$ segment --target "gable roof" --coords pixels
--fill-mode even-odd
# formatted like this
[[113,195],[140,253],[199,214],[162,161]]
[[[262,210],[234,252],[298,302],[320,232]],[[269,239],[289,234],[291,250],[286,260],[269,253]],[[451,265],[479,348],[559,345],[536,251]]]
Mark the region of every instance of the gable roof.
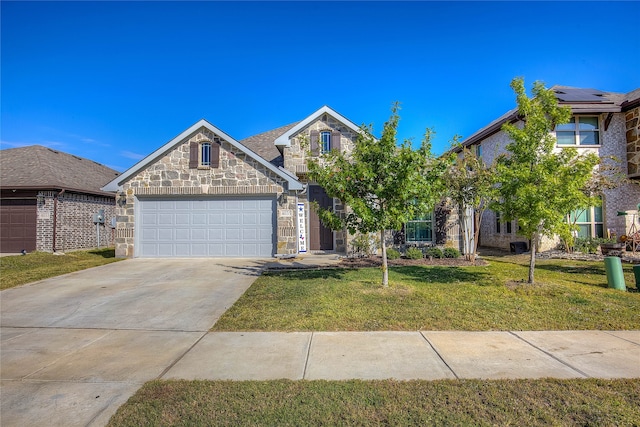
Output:
[[126,181],[151,164],[155,162],[182,141],[201,128],[205,128],[217,135],[236,148],[242,151],[268,169],[287,181],[289,190],[299,190],[303,189],[302,184],[295,178],[285,172],[230,136],[202,118],[193,125],[137,163],[126,171],[121,175],[104,186],[102,190],[113,192],[118,191],[122,183]]
[[[559,105],[565,105],[570,107],[573,114],[604,113],[612,113],[625,111],[635,106],[640,104],[640,88],[630,92],[627,94],[601,91],[596,89],[580,88],[556,85],[550,88],[555,93]],[[501,130],[504,123],[518,121],[520,117],[517,108],[514,108],[488,124],[474,133],[463,141],[461,147],[467,147],[485,139]],[[461,148],[455,148],[453,152],[459,152]]]
[[248,137],[239,142],[276,166],[283,166],[283,161],[282,154],[278,148],[274,145],[274,141],[280,136],[298,124],[300,122],[296,122],[279,128]]
[[64,189],[77,192],[113,196],[100,188],[117,176],[119,172],[91,160],[38,145],[0,150],[0,184],[3,188],[22,189]]
[[355,132],[359,132],[360,128],[348,119],[329,107],[325,105],[306,118],[296,124],[287,131],[275,139],[275,146],[280,146],[287,147],[291,145],[290,138],[297,134],[303,129],[321,116],[326,113],[345,125]]

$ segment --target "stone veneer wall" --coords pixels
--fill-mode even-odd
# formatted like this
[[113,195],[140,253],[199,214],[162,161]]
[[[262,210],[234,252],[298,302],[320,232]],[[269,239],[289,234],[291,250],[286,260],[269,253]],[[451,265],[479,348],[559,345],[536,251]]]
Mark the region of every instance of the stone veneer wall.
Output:
[[[308,170],[306,162],[310,151],[309,142],[310,130],[325,131],[339,131],[341,134],[341,142],[340,140],[341,151],[349,153],[354,149],[354,142],[357,135],[352,129],[327,114],[323,114],[318,120],[314,121],[292,138],[290,147],[285,147],[283,155],[284,159],[284,167],[291,172],[299,176],[301,181],[310,184],[306,178],[306,174]],[[335,231],[335,242],[334,251],[346,254],[349,249],[349,245],[352,238],[346,230]],[[307,223],[307,230],[309,230],[308,222],[310,217],[308,213],[311,208],[309,204],[307,192],[299,197],[299,202],[305,204]],[[346,208],[339,200],[334,199],[334,208],[337,213],[346,213]]]
[[[48,191],[41,191],[38,198],[37,209],[37,223],[36,246],[37,251],[53,252],[54,248],[54,217],[56,221],[55,250],[61,252],[72,250],[114,246],[114,230],[110,227],[111,219],[116,216],[115,201],[113,197],[82,194],[70,192],[66,192],[58,196],[58,192]],[[105,223],[98,226],[101,240],[98,242],[98,231],[93,221],[93,215],[102,209],[105,211]],[[57,206],[54,213],[55,197],[58,197]]]
[[[278,254],[297,254],[297,238],[295,218],[296,210],[296,196],[287,190],[285,180],[270,170],[207,129],[201,128],[123,184],[116,200],[120,200],[123,193],[126,199],[118,203],[117,213],[116,246],[116,257],[134,257],[135,233],[135,206],[137,202],[137,196],[223,195],[273,195],[277,200],[277,250]],[[201,167],[189,169],[190,145],[192,141],[199,142],[205,141],[220,144],[220,160],[218,168]]]
[[626,154],[628,176],[640,178],[640,107],[637,107],[625,113],[625,120]]

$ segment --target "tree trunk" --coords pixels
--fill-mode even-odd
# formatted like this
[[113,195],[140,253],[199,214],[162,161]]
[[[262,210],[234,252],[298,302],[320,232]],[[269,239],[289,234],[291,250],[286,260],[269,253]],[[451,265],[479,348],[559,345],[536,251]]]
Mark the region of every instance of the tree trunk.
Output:
[[382,284],[384,288],[388,288],[388,266],[386,250],[385,234],[385,230],[381,230],[381,235],[382,259]]
[[534,284],[534,277],[535,261],[537,245],[537,233],[534,233],[531,240],[531,245],[530,249],[531,253],[529,269],[528,282],[530,284]]

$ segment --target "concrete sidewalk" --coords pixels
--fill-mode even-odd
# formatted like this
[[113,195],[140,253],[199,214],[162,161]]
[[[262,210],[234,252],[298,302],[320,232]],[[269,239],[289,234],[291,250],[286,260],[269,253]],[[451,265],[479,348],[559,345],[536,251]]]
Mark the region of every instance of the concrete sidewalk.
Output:
[[163,375],[164,379],[263,380],[286,378],[294,380],[396,379],[401,380],[419,379],[426,380],[453,379],[584,378],[640,378],[640,331],[560,331],[472,332],[423,331],[419,332],[282,332],[208,333],[180,360]]

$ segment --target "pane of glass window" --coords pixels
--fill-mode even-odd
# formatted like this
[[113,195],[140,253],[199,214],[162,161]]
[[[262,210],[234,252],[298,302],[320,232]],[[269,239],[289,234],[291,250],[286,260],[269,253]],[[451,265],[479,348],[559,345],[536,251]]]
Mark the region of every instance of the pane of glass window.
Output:
[[580,224],[582,225],[578,225],[578,237],[583,238],[587,238],[591,237],[590,228],[590,226],[586,224]]
[[211,162],[211,144],[209,143],[203,143],[201,146],[201,151],[202,149],[201,156],[201,164],[204,166],[210,166]]
[[590,211],[590,209],[582,209],[572,213],[577,216],[577,221],[575,222],[582,223],[590,222],[591,218]]
[[560,124],[556,125],[556,130],[567,130],[571,131],[575,130],[575,119],[573,116],[568,123],[564,124]]
[[406,240],[409,241],[414,241],[415,239],[415,224],[413,223],[407,223],[405,227],[406,236]]
[[327,131],[323,131],[322,133],[321,131],[321,149],[323,153],[329,152],[330,150],[331,137],[331,133]]
[[511,221],[507,221],[506,224],[506,232],[507,234],[511,234],[512,232],[512,223]]
[[598,129],[598,118],[596,117],[580,117],[579,120],[579,129],[582,130],[588,130],[592,131]]
[[597,224],[595,225],[596,237],[603,238],[604,236],[604,229],[603,224]]
[[560,131],[556,132],[557,143],[560,145],[575,145],[575,133],[573,132],[558,132]]
[[597,131],[592,132],[588,131],[581,131],[580,134],[580,145],[598,145],[599,143],[599,135]]
[[597,222],[603,222],[602,207],[600,206],[598,206],[593,208],[594,210],[594,221]]

